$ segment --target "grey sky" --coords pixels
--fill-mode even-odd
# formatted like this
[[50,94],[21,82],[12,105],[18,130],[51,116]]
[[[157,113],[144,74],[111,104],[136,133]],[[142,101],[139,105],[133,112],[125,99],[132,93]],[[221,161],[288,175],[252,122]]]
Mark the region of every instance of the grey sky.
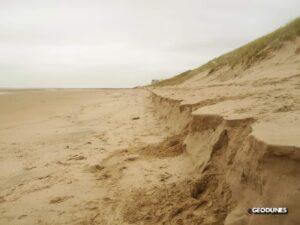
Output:
[[146,83],[155,78],[165,78],[198,66],[213,58],[248,42],[275,29],[300,15],[300,0],[294,0],[192,0],[64,0],[0,0],[0,86],[21,87],[130,87]]

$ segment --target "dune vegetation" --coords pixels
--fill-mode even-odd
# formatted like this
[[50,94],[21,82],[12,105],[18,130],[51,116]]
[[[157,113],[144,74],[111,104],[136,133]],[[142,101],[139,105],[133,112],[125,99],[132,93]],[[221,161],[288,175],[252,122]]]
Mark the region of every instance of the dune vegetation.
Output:
[[171,78],[163,80],[153,85],[154,86],[162,86],[175,85],[180,84],[194,76],[196,74],[200,72],[208,70],[208,75],[209,74],[225,66],[233,68],[238,65],[242,66],[246,69],[248,68],[256,62],[263,59],[267,57],[270,52],[278,50],[282,47],[284,42],[289,41],[293,41],[298,36],[300,36],[300,16],[294,20],[286,25],[272,32],[249,43],[230,52],[218,57],[199,67],[192,70],[189,70],[179,74]]

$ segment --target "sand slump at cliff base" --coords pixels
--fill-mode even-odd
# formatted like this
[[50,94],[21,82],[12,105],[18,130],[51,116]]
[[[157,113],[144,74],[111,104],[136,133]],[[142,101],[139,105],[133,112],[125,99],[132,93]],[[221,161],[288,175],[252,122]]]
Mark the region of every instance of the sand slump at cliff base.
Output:
[[[236,203],[232,199],[232,193],[225,178],[225,172],[233,163],[237,151],[244,145],[251,130],[250,125],[253,120],[240,121],[233,123],[226,122],[220,117],[194,117],[190,114],[191,118],[187,119],[187,123],[181,133],[168,138],[162,143],[141,148],[138,152],[154,157],[171,157],[173,148],[180,149],[179,153],[185,154],[193,163],[193,170],[175,182],[165,183],[161,186],[150,188],[149,187],[137,189],[131,196],[123,211],[124,217],[129,223],[136,224],[142,223],[151,224],[223,224],[226,217]],[[162,118],[167,118],[180,117],[180,114],[187,116],[183,111],[179,112],[174,104],[172,112],[168,111],[168,115],[162,115],[166,112],[156,112]],[[173,103],[160,98],[159,102],[164,102],[168,104],[173,104]],[[157,100],[158,96],[153,96],[153,101]],[[197,153],[192,151],[197,147]],[[163,121],[167,123],[171,121]]]

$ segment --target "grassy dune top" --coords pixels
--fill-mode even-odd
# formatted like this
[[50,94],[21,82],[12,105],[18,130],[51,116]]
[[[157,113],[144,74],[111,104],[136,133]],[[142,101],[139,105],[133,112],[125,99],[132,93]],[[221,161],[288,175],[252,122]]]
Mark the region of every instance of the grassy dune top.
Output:
[[242,65],[245,69],[250,67],[254,63],[265,58],[269,52],[278,50],[282,47],[284,42],[288,41],[292,41],[298,36],[300,36],[300,16],[294,20],[286,25],[268,34],[232,51],[214,59],[203,65],[198,68],[184,72],[171,78],[163,80],[153,85],[158,87],[163,86],[180,84],[194,76],[196,74],[203,71],[207,70],[211,73],[225,66],[229,66],[233,68],[238,65]]

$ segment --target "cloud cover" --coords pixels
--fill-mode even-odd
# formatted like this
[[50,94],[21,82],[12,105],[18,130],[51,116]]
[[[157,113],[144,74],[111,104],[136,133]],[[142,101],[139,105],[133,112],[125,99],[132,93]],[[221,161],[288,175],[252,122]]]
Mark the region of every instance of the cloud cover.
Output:
[[199,66],[211,59],[248,42],[258,37],[270,32],[300,15],[300,0],[251,0],[247,1],[233,0],[224,1],[220,0],[154,0],[150,1],[132,0],[70,0],[66,1],[56,0],[0,0],[0,86],[19,87],[130,87],[148,83],[152,79],[168,77],[180,72]]

